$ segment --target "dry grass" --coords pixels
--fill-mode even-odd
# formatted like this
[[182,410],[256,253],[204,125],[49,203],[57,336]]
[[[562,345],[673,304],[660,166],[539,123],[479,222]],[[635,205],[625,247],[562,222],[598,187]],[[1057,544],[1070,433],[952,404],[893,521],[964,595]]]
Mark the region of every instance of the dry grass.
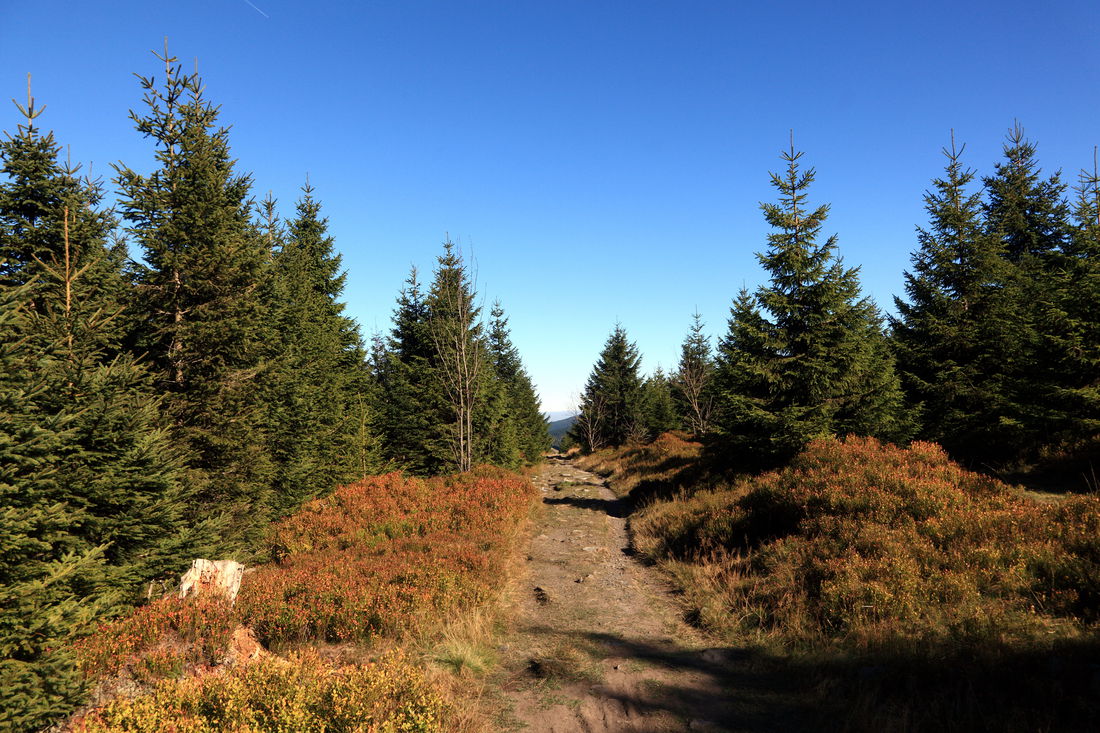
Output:
[[659,497],[666,497],[679,491],[694,490],[710,480],[710,476],[699,471],[703,445],[686,439],[681,433],[664,433],[651,443],[632,445],[616,449],[607,449],[581,457],[576,462],[579,467],[604,477],[613,477],[611,488],[620,496],[631,496],[639,503]]

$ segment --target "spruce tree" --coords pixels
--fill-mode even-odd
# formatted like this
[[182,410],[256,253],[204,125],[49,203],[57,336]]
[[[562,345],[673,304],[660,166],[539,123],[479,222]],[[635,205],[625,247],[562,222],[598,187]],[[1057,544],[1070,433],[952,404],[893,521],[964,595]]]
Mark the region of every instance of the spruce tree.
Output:
[[908,396],[920,413],[921,436],[941,443],[958,458],[971,458],[998,444],[998,432],[1006,412],[1007,392],[1004,365],[1019,356],[1014,333],[1015,309],[1004,284],[1012,276],[1002,243],[985,229],[982,216],[981,192],[967,190],[976,174],[962,165],[961,156],[966,146],[957,149],[952,135],[951,148],[942,150],[947,160],[944,177],[936,179],[924,198],[929,218],[928,228],[917,228],[919,248],[912,256],[912,270],[905,275],[908,300],[895,298],[898,317],[892,320],[892,332],[900,370]]
[[868,298],[861,298],[857,268],[846,268],[837,255],[835,234],[819,244],[818,237],[828,213],[828,204],[807,210],[808,188],[816,176],[813,168],[801,173],[798,162],[802,155],[792,147],[781,156],[788,166],[784,174],[771,174],[772,183],[779,192],[779,202],[761,204],[766,220],[776,231],[768,236],[770,248],[758,256],[771,281],[753,294],[743,291],[733,306],[728,332],[719,348],[718,377],[722,405],[719,423],[727,447],[756,457],[775,458],[792,454],[814,437],[852,432],[894,438],[900,430],[900,390],[882,334],[880,314]]
[[606,447],[620,446],[630,441],[644,438],[645,432],[642,411],[642,380],[639,374],[640,357],[636,344],[629,341],[625,329],[618,323],[609,336],[587,381],[581,401],[580,412],[570,434],[586,451],[594,451]]
[[429,331],[429,311],[416,269],[413,268],[398,296],[390,335],[385,343],[377,339],[371,355],[373,378],[377,388],[377,397],[374,406],[382,453],[386,460],[417,475],[433,475],[443,471],[451,457],[449,442],[441,427],[445,421],[442,387],[433,370],[434,348]]
[[543,453],[549,449],[551,442],[546,421],[541,411],[538,397],[530,378],[525,369],[518,351],[512,343],[507,318],[498,300],[492,307],[487,335],[487,347],[496,377],[506,398],[507,420],[502,429],[514,433],[519,463],[532,464],[540,460]]
[[668,431],[680,429],[681,423],[677,413],[673,393],[671,380],[659,366],[654,373],[644,380],[642,387],[641,408],[642,420],[648,437],[654,438]]
[[1050,419],[1049,429],[1044,438],[1047,445],[1076,452],[1081,445],[1093,440],[1092,453],[1097,451],[1094,439],[1100,431],[1100,309],[1096,308],[1100,300],[1100,180],[1095,149],[1092,170],[1081,170],[1075,190],[1073,221],[1062,255],[1056,258],[1050,274],[1051,289],[1058,299],[1045,310],[1047,330],[1042,362],[1050,388],[1045,396]]
[[62,649],[63,643],[87,624],[99,609],[80,603],[80,595],[95,584],[99,573],[101,548],[87,548],[71,530],[83,517],[65,502],[68,487],[57,465],[72,441],[71,414],[51,415],[41,413],[36,402],[51,387],[42,375],[55,356],[32,344],[27,325],[32,284],[0,288],[0,527],[0,728],[25,732],[39,729],[75,708],[83,691],[82,680],[72,661]]
[[1009,132],[1004,147],[1004,161],[996,166],[994,174],[983,179],[989,195],[984,207],[986,233],[1000,244],[1003,277],[999,284],[1004,308],[986,318],[1003,348],[990,376],[1003,386],[997,426],[990,442],[1000,450],[991,451],[988,445],[980,447],[975,456],[988,460],[1012,462],[1034,458],[1046,445],[1066,439],[1067,411],[1073,408],[1063,400],[1063,389],[1077,377],[1064,371],[1062,355],[1066,348],[1075,349],[1067,340],[1066,288],[1073,286],[1065,277],[1073,268],[1072,257],[1066,257],[1070,234],[1069,211],[1059,173],[1043,178],[1036,156],[1036,146],[1024,137],[1024,130],[1017,123]]
[[251,179],[235,172],[228,145],[228,130],[217,126],[218,110],[204,99],[201,78],[183,73],[175,58],[164,53],[165,79],[159,87],[153,77],[139,77],[145,94],[146,113],[130,112],[138,130],[154,142],[158,168],[146,176],[119,164],[120,207],[129,232],[140,245],[145,265],[136,266],[134,307],[144,325],[138,345],[150,355],[158,389],[168,394],[166,402],[178,442],[189,451],[200,514],[227,516],[227,545],[239,544],[261,527],[271,513],[272,467],[264,428],[263,375],[272,323],[263,296],[270,273],[269,258],[263,239],[252,224]]
[[[2,688],[42,699],[32,704],[16,700],[10,704],[27,715],[52,714],[75,702],[74,670],[55,647],[98,614],[116,612],[136,601],[149,578],[179,573],[201,536],[202,526],[185,530],[180,516],[185,502],[180,480],[178,455],[164,430],[158,401],[153,396],[147,370],[119,348],[118,325],[123,282],[119,249],[106,243],[114,220],[98,207],[102,194],[97,183],[77,176],[77,168],[60,162],[60,146],[34,127],[38,112],[30,99],[17,133],[0,144],[0,164],[7,177],[0,185],[0,238],[6,255],[0,292],[5,299],[4,342],[11,347],[6,363],[4,436],[15,471],[3,478],[7,522],[4,543],[12,548],[0,580],[4,608],[14,614],[2,623],[4,653],[12,652]],[[28,474],[18,469],[31,434],[41,470]],[[48,534],[43,535],[34,516],[48,519]]]
[[476,449],[475,417],[484,398],[489,366],[482,339],[482,327],[479,320],[480,308],[475,304],[476,293],[461,256],[449,240],[444,243],[444,253],[437,258],[437,265],[426,303],[428,315],[427,329],[433,348],[432,364],[446,400],[446,419],[445,430],[450,439],[454,466],[460,471],[469,471],[474,464]]
[[372,468],[375,461],[363,458],[374,450],[369,435],[361,435],[360,399],[367,388],[364,352],[356,323],[343,314],[343,306],[339,301],[346,281],[340,263],[312,187],[307,182],[297,206],[297,214],[283,232],[270,231],[268,244],[278,242],[274,263],[278,296],[273,308],[277,330],[277,352],[272,357],[269,428],[276,467],[273,502],[278,513],[290,512],[305,500],[333,489],[338,484],[361,476],[365,463]]

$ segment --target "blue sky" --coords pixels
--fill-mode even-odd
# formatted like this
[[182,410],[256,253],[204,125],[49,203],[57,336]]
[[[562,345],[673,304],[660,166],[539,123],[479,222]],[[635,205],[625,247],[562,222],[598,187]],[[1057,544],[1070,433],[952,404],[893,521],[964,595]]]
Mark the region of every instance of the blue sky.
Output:
[[[317,190],[349,275],[345,302],[367,335],[387,328],[395,296],[411,265],[429,271],[447,232],[474,261],[480,294],[503,301],[519,348],[549,410],[568,408],[614,323],[620,320],[645,356],[644,368],[672,367],[691,314],[697,307],[715,336],[723,331],[732,296],[763,278],[755,257],[767,235],[758,202],[774,198],[767,179],[791,130],[819,175],[810,199],[833,204],[825,232],[836,233],[846,262],[861,265],[864,288],[885,308],[899,292],[923,212],[921,195],[943,167],[940,151],[953,127],[971,166],[986,174],[999,157],[1005,131],[1018,118],[1038,145],[1044,169],[1074,177],[1100,141],[1099,3],[1092,0],[911,3],[555,0],[306,2],[211,0],[84,3],[0,1],[0,97],[24,98],[26,72],[33,72],[35,96],[49,107],[41,120],[78,159],[109,179],[113,161],[148,169],[152,151],[126,117],[142,98],[133,73],[158,74],[151,51],[164,43],[190,67],[197,57],[210,100],[220,104],[240,169],[253,173],[257,197],[271,190],[288,215],[307,172]],[[10,106],[0,126],[13,131],[19,116]]]

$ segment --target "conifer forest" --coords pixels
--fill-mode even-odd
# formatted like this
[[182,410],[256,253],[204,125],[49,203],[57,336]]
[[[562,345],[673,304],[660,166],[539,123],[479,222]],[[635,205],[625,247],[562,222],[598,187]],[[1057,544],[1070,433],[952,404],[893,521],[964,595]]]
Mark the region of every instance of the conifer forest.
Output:
[[[834,731],[1084,731],[1100,729],[1100,234],[1100,174],[1094,152],[1074,175],[1047,171],[1021,123],[1009,126],[997,164],[975,171],[954,132],[927,145],[942,150],[942,173],[927,183],[903,289],[890,304],[870,299],[816,188],[813,158],[792,133],[769,175],[773,197],[759,205],[767,237],[751,244],[767,279],[757,287],[729,287],[729,321],[710,324],[687,302],[678,364],[646,373],[628,326],[601,312],[610,332],[579,395],[568,432],[553,442],[534,382],[512,337],[507,305],[478,289],[475,260],[445,236],[435,257],[395,279],[387,327],[371,334],[344,311],[346,272],[325,211],[325,182],[304,177],[297,201],[276,201],[234,156],[229,122],[200,76],[164,48],[135,81],[128,123],[153,162],[93,176],[72,160],[31,84],[4,116],[0,178],[0,731]],[[196,559],[231,560],[243,567],[230,594],[180,592],[180,579]]]

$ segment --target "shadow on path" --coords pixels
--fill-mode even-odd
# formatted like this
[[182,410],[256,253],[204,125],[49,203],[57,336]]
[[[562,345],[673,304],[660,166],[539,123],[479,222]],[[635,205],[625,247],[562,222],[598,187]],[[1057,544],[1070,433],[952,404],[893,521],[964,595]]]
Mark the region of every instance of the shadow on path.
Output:
[[630,513],[630,505],[622,499],[605,499],[586,497],[560,496],[562,497],[544,497],[543,503],[549,505],[559,505],[572,506],[582,509],[604,513],[614,518],[625,519]]
[[[623,709],[664,720],[670,716],[697,727],[689,729],[741,731],[748,733],[787,731],[795,733],[822,729],[820,719],[814,724],[813,692],[804,676],[780,661],[748,648],[720,647],[697,650],[686,650],[674,644],[626,638],[618,634],[591,632],[563,633],[550,627],[534,626],[525,629],[525,633],[552,638],[557,645],[601,650],[606,661],[605,679],[593,685],[592,692],[601,699],[616,701]],[[628,730],[646,730],[632,725]]]

